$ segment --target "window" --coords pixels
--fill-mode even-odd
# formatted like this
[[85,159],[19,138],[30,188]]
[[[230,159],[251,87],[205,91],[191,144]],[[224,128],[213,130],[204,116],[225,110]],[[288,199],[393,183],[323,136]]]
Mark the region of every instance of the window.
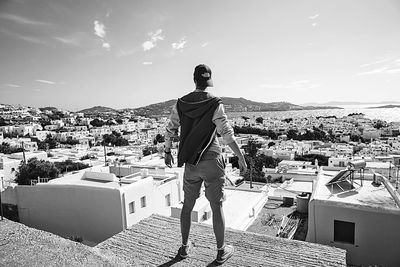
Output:
[[144,197],[141,197],[141,206],[142,208],[146,207],[146,196],[142,196]]
[[334,241],[337,242],[341,242],[345,243],[354,244],[355,238],[355,223],[351,222],[341,221],[337,220],[334,220]]
[[165,195],[165,203],[167,207],[171,206],[171,201],[170,194],[166,194],[168,195]]
[[135,202],[133,201],[129,203],[129,212],[130,214],[135,213]]

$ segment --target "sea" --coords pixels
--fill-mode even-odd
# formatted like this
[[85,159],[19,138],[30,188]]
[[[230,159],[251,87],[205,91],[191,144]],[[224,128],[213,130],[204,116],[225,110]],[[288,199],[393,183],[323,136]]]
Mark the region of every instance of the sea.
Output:
[[261,118],[266,119],[280,119],[280,120],[288,118],[306,118],[324,116],[336,116],[337,118],[341,118],[350,114],[355,113],[363,113],[366,118],[373,119],[377,119],[385,121],[389,123],[392,122],[400,122],[400,108],[397,107],[393,108],[370,108],[373,107],[382,106],[382,104],[378,105],[370,104],[365,104],[361,105],[349,105],[337,106],[343,109],[327,109],[305,110],[282,111],[258,112],[228,112],[227,114],[229,118],[237,118],[243,116],[251,118],[263,117]]

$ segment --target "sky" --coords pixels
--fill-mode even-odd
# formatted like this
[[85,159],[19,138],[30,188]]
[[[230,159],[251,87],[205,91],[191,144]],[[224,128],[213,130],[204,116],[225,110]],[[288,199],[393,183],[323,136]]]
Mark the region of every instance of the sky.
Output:
[[215,96],[242,97],[253,101],[268,102],[286,101],[295,104],[335,101],[357,101],[366,102],[400,100],[400,1],[396,0],[274,0],[218,0],[193,1],[189,0],[109,0],[0,0],[0,103],[38,107],[53,106],[74,111],[94,106],[104,106],[114,108],[134,108],[178,98],[194,89],[193,70],[197,64],[206,64],[211,67],[214,87],[209,89]]

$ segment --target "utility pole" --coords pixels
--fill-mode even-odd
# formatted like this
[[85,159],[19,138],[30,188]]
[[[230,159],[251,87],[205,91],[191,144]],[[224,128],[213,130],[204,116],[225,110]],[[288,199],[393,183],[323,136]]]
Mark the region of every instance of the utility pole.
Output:
[[2,176],[1,179],[1,183],[0,198],[0,209],[1,217],[1,221],[3,221],[3,213],[2,198],[2,191],[4,187],[3,178]]
[[105,143],[103,143],[104,152],[104,156],[105,166],[106,166],[107,159],[106,156],[106,150]]
[[26,163],[26,159],[24,146],[24,142],[22,140],[22,145],[23,159],[25,165]]

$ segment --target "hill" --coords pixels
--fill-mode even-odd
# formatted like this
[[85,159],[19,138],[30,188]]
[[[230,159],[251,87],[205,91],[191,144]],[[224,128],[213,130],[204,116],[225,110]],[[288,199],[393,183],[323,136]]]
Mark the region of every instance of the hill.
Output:
[[118,112],[117,110],[107,107],[99,106],[95,106],[95,107],[84,109],[80,111],[76,111],[79,113],[89,114],[102,113],[110,113],[117,114]]
[[400,108],[400,105],[386,105],[382,106],[374,107],[369,107],[369,109],[375,109],[390,108]]
[[[222,101],[224,104],[226,112],[249,112],[276,111],[303,110],[326,109],[338,109],[338,107],[324,106],[301,106],[286,102],[273,102],[267,103],[251,101],[244,98],[221,97]],[[143,116],[164,116],[170,114],[172,106],[176,103],[176,99],[170,100],[134,109],[135,114]]]

